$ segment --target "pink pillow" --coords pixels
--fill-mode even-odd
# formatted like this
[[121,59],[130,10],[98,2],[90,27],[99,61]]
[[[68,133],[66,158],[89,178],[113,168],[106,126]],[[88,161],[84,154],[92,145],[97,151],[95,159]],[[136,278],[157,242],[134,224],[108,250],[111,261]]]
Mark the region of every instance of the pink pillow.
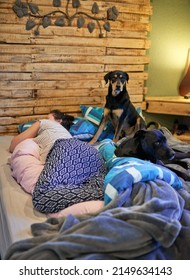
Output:
[[104,207],[104,201],[96,200],[98,201],[88,201],[75,204],[60,211],[56,213],[54,213],[48,214],[48,217],[53,217],[55,218],[64,217],[70,214],[75,215],[79,215],[83,214],[94,213],[100,210]]
[[21,186],[26,192],[32,194],[36,183],[41,172],[44,166],[42,162],[39,159],[39,146],[31,139],[27,139],[18,144],[14,150],[11,157],[11,161],[12,175],[15,179]]

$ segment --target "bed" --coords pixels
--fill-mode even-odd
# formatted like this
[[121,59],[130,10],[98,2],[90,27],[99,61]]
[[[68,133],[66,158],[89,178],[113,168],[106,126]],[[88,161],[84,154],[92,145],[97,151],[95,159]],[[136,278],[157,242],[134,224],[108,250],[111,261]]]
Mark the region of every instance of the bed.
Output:
[[[190,259],[190,182],[183,180],[167,169],[150,163],[132,158],[118,158],[114,156],[114,143],[108,138],[104,137],[96,147],[103,157],[108,168],[104,184],[105,191],[104,200],[96,201],[95,205],[84,210],[75,209],[56,216],[43,214],[35,210],[32,203],[31,195],[22,189],[12,176],[9,161],[10,155],[7,150],[12,136],[0,136],[1,152],[0,201],[1,212],[0,221],[0,231],[1,235],[0,242],[1,258],[9,260],[19,259],[23,260],[44,259],[75,259],[79,260],[92,259],[119,259],[142,260]],[[173,138],[166,129],[165,133],[171,146],[187,152],[189,145]],[[89,131],[84,134],[86,138]],[[82,135],[80,130],[77,135]],[[173,167],[182,168],[177,166]]]

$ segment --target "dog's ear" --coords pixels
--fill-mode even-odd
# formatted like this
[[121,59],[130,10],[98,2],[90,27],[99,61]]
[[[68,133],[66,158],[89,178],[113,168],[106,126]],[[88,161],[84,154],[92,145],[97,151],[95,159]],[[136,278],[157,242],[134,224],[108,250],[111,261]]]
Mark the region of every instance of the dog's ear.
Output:
[[129,77],[129,76],[127,72],[124,72],[126,76],[126,80],[128,83]]
[[135,133],[134,138],[139,139],[143,137],[144,137],[145,133],[146,135],[146,130],[142,129],[140,130],[139,130]]
[[119,144],[119,145],[114,152],[117,157],[122,157],[129,156],[133,157],[133,156],[137,155],[138,145],[139,147],[139,141],[134,138],[129,138],[131,139],[126,139]]
[[159,130],[162,134],[163,133],[164,136],[164,132],[160,127]]
[[110,80],[110,74],[111,76],[112,72],[108,72],[104,77],[104,79],[107,85],[109,78]]

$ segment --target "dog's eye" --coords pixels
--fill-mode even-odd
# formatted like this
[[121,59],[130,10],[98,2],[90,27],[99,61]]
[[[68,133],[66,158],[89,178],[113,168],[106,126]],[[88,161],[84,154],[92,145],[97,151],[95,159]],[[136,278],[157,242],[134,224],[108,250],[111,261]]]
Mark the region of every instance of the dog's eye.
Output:
[[116,82],[116,78],[112,78],[112,83]]
[[159,146],[160,145],[160,141],[156,141],[154,144],[155,146]]

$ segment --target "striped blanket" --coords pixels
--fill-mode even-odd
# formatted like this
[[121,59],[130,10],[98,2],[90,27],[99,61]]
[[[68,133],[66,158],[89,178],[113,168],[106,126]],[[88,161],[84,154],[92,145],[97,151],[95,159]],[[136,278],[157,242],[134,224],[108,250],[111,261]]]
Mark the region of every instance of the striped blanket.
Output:
[[111,201],[117,196],[123,192],[133,184],[139,182],[144,182],[157,179],[160,179],[166,182],[174,188],[178,190],[178,189],[182,188],[182,183],[179,177],[175,173],[171,171],[166,167],[154,164],[148,161],[142,160],[136,158],[130,157],[116,157],[114,154],[116,147],[113,141],[107,139],[102,141],[98,148],[103,157],[107,164],[109,171],[106,176],[104,182],[104,186],[105,190],[104,197],[105,205]]

